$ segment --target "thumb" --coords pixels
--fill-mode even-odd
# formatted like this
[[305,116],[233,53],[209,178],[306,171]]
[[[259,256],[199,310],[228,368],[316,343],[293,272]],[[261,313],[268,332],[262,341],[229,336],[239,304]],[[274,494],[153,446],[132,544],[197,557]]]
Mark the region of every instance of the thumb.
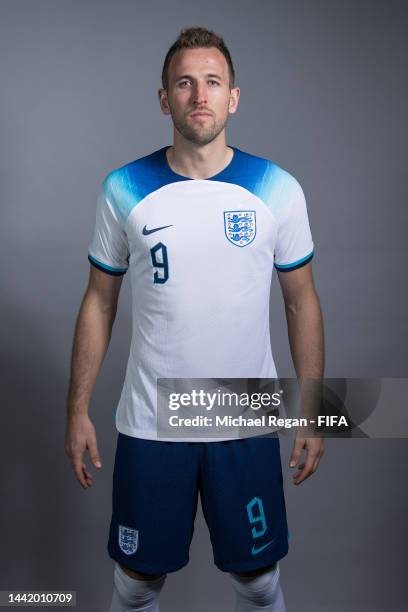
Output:
[[92,462],[95,467],[100,468],[102,467],[99,452],[97,447],[96,440],[93,440],[89,442],[89,455]]
[[290,458],[289,467],[295,467],[299,462],[301,454],[302,449],[304,445],[304,440],[299,438],[297,438],[294,443],[292,453]]

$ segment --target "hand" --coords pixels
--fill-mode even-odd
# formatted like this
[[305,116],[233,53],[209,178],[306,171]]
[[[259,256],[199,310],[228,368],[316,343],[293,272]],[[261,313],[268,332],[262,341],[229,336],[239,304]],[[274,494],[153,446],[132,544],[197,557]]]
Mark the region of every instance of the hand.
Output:
[[65,451],[69,458],[76,476],[82,487],[86,489],[92,485],[93,479],[92,473],[88,472],[87,467],[83,461],[83,456],[86,449],[88,450],[91,461],[96,468],[102,467],[98,450],[95,429],[87,414],[79,414],[81,415],[70,416],[67,421],[65,440]]
[[[298,466],[299,470],[293,476],[293,484],[298,485],[315,472],[319,464],[321,458],[324,452],[324,443],[323,438],[312,437],[310,438],[296,437],[293,448],[291,458],[289,463],[289,467],[294,467]],[[306,449],[306,460],[299,465],[298,465],[303,447]]]

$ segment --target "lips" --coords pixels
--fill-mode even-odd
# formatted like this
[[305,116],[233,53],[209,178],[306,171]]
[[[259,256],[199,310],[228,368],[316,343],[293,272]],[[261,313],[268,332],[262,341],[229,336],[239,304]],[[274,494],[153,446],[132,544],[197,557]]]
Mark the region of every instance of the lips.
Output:
[[194,117],[207,116],[211,116],[210,113],[199,111],[193,113],[189,116]]

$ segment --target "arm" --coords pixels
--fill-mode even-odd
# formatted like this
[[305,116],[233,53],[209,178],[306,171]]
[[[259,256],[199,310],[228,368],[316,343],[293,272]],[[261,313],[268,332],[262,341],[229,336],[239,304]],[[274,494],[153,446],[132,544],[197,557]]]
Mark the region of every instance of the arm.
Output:
[[[287,272],[277,272],[284,299],[290,347],[296,373],[298,379],[319,379],[323,377],[324,367],[324,337],[322,316],[318,297],[314,286],[312,274],[312,265],[310,261],[309,263],[300,268]],[[299,484],[316,470],[324,450],[323,439],[315,437],[305,438],[297,436],[294,445],[289,466],[294,468],[299,462],[302,448],[306,448],[307,454],[306,461],[298,466],[301,471],[297,472],[293,477],[294,484]]]
[[91,265],[88,286],[81,304],[75,327],[71,361],[71,372],[67,402],[67,416],[65,442],[65,451],[69,458],[76,476],[81,485],[85,488],[92,485],[92,475],[88,472],[83,460],[84,449],[88,448],[91,460],[95,467],[101,467],[94,426],[88,416],[88,407],[96,379],[108,347],[116,314],[118,298],[123,276],[113,276],[97,269]]

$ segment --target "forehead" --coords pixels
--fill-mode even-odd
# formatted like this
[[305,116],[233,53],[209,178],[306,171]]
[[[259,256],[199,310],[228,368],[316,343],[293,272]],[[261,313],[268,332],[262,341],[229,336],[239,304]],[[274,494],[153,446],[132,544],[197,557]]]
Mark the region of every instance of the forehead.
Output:
[[210,48],[182,49],[176,52],[172,58],[169,67],[169,77],[176,78],[180,75],[185,74],[196,75],[202,73],[215,73],[228,78],[228,65],[226,59],[219,49],[212,47]]

